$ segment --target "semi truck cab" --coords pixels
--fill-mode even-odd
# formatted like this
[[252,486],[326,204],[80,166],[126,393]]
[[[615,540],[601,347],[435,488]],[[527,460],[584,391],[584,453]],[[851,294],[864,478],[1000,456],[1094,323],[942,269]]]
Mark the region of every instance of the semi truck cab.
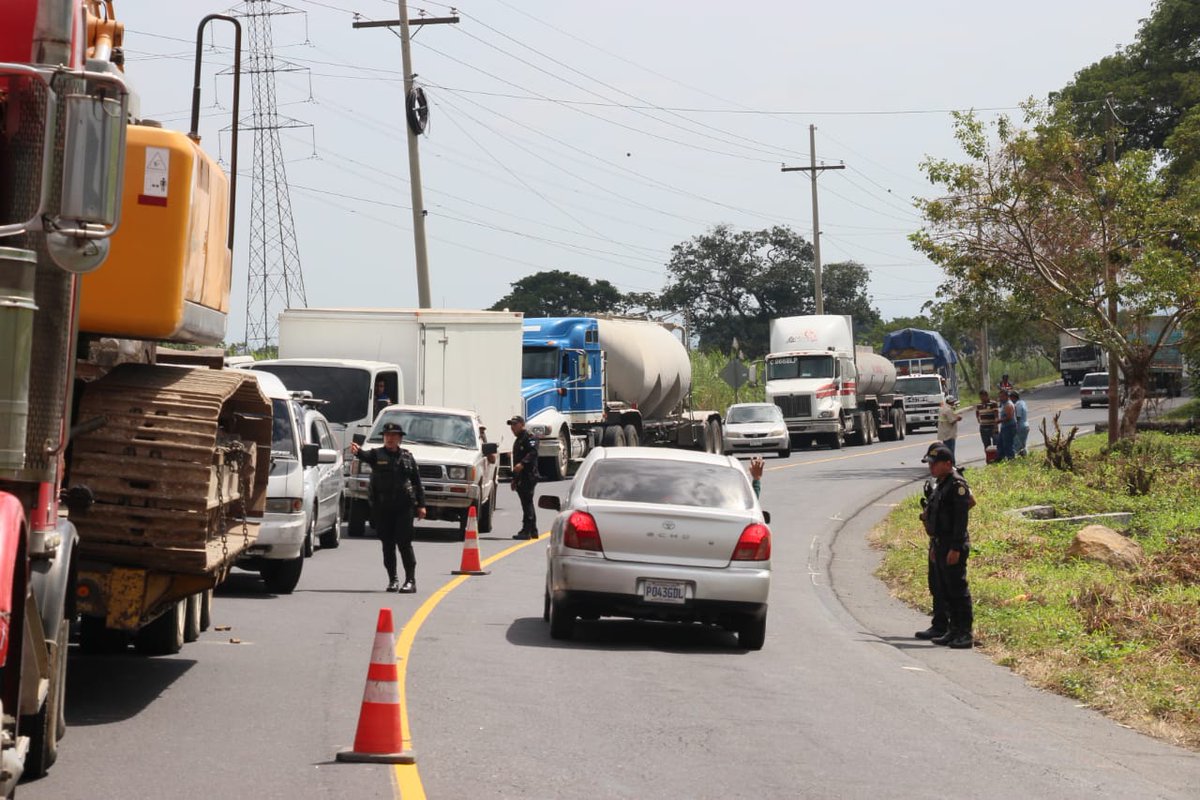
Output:
[[790,434],[837,433],[839,429],[839,418],[845,409],[854,407],[857,372],[853,359],[847,355],[831,351],[798,351],[771,355],[767,361],[768,401],[775,403],[782,411]]

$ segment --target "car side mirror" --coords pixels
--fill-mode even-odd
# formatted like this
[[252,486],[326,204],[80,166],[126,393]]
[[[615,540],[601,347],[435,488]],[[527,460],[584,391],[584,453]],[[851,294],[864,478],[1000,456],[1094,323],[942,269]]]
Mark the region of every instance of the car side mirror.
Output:
[[320,448],[318,454],[318,462],[321,464],[333,464],[337,463],[339,454],[337,450]]
[[316,444],[305,444],[301,446],[301,461],[302,467],[306,468],[315,467],[320,463],[320,447]]
[[490,457],[498,454],[499,450],[499,445],[496,443],[485,442],[482,446],[482,453],[486,456]]
[[562,501],[558,496],[550,495],[543,495],[538,498],[538,507],[544,509],[556,511],[562,511]]
[[764,510],[763,513],[764,522],[769,525],[771,521],[771,516],[770,512]]

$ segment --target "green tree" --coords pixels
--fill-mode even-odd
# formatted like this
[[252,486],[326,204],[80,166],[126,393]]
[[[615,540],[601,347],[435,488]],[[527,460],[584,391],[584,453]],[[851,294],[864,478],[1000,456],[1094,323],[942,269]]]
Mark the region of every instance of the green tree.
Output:
[[530,317],[580,316],[594,314],[620,313],[626,311],[629,301],[610,281],[602,279],[592,280],[583,276],[560,270],[552,270],[535,273],[510,284],[512,290],[489,309],[519,311]]
[[[668,283],[659,300],[660,308],[685,314],[703,349],[728,351],[735,336],[744,352],[751,358],[767,352],[770,318],[814,313],[812,245],[788,227],[780,226],[758,231],[738,231],[727,225],[717,225],[707,232],[674,246],[668,266]],[[863,265],[853,262],[823,265],[822,278],[826,314],[852,314],[856,327],[869,328],[878,322],[879,316],[866,293],[869,275]]]
[[[982,292],[997,293],[1062,330],[1078,323],[1091,339],[1114,354],[1125,379],[1129,398],[1120,427],[1120,436],[1133,436],[1144,401],[1149,367],[1159,342],[1141,343],[1130,335],[1157,314],[1167,318],[1163,338],[1195,314],[1200,298],[1200,273],[1196,268],[1200,242],[1200,195],[1193,188],[1173,195],[1150,150],[1129,150],[1114,164],[1096,162],[1097,138],[1078,135],[1060,120],[1032,104],[1026,108],[1025,127],[1018,129],[1004,117],[997,122],[995,143],[972,113],[955,115],[955,135],[969,160],[926,159],[922,168],[944,196],[917,203],[926,223],[912,238],[917,248],[943,267],[956,285],[955,294],[971,302]],[[1121,323],[1111,322],[1107,312],[1109,297],[1119,301],[1123,316]]]

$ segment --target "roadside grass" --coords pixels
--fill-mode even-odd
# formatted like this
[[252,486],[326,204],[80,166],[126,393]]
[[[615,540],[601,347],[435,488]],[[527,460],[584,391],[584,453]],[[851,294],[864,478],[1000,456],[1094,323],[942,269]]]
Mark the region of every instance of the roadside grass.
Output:
[[[694,351],[690,354],[692,370],[692,405],[693,409],[717,410],[723,414],[728,407],[735,402],[735,392],[720,376],[720,371],[724,368],[730,357],[727,353]],[[765,398],[765,389],[762,382],[762,365],[758,364],[759,380],[757,386],[742,386],[736,394],[737,402],[763,402]]]
[[1186,419],[1200,417],[1200,398],[1193,398],[1187,402],[1173,409],[1164,415],[1165,418],[1174,419]]
[[[1142,433],[1134,446],[1108,451],[1104,437],[1091,435],[1076,440],[1076,472],[1068,473],[1047,468],[1040,451],[1015,462],[967,469],[966,476],[979,502],[971,514],[971,554],[969,577],[975,608],[977,643],[988,655],[1040,687],[1071,697],[1132,728],[1200,750],[1200,436]],[[1101,564],[1065,558],[1066,549],[1081,525],[1031,522],[1008,517],[1005,510],[1036,504],[1053,506],[1059,516],[1119,511],[1134,512],[1127,532],[1144,548],[1146,558],[1139,568],[1125,572]],[[929,605],[926,577],[927,538],[919,519],[919,493],[903,501],[871,535],[871,543],[885,552],[877,574],[900,600],[927,612]],[[1131,494],[1149,482],[1149,492]]]

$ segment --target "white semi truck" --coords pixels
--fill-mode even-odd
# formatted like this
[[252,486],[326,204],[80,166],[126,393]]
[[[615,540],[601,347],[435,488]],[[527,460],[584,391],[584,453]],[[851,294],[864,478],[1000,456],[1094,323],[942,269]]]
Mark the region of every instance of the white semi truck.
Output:
[[1059,362],[1060,372],[1064,385],[1078,385],[1086,374],[1096,372],[1104,372],[1107,368],[1107,353],[1099,346],[1080,337],[1085,333],[1080,329],[1070,329],[1059,333]]
[[893,391],[897,374],[891,362],[865,348],[854,347],[852,317],[837,315],[807,315],[770,320],[770,352],[766,360],[766,398],[781,408],[794,444],[817,440],[839,449],[847,442],[866,445],[875,440],[896,440],[905,438],[906,413],[904,396]]

